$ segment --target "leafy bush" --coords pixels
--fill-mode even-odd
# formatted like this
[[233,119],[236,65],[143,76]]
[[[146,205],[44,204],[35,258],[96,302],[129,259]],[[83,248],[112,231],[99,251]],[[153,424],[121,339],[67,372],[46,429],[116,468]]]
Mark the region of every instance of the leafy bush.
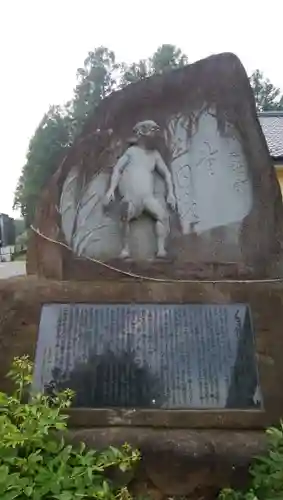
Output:
[[220,500],[283,500],[283,423],[281,420],[279,428],[273,427],[267,429],[267,452],[262,456],[257,457],[249,469],[252,477],[251,488],[245,493],[228,489],[224,489],[220,495]]
[[[33,367],[28,357],[14,359],[11,371],[8,375],[14,382],[16,387],[15,393],[11,396],[0,392],[0,500],[74,500],[97,498],[103,500],[110,500],[119,498],[126,499],[130,497],[126,488],[117,489],[105,475],[108,468],[117,467],[122,471],[129,470],[139,458],[139,453],[131,449],[129,445],[124,445],[121,450],[110,447],[105,452],[87,451],[84,443],[77,449],[65,443],[64,436],[67,425],[67,416],[61,412],[70,406],[73,393],[68,390],[56,395],[51,402],[49,397],[43,394],[31,395],[27,403],[26,395],[31,383]],[[56,431],[60,431],[60,437]]]

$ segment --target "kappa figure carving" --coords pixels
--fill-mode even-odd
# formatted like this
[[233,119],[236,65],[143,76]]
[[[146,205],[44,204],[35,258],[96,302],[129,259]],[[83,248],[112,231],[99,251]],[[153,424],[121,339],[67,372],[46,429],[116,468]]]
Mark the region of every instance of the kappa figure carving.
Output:
[[165,182],[167,190],[167,203],[170,208],[174,210],[176,204],[172,180],[170,172],[161,155],[155,147],[155,140],[159,130],[158,124],[151,120],[146,120],[136,124],[133,130],[134,136],[130,143],[129,147],[114,166],[109,188],[105,196],[104,205],[108,206],[110,202],[115,199],[115,192],[117,188],[122,198],[122,202],[126,208],[124,218],[124,230],[123,247],[120,257],[125,258],[130,257],[129,240],[130,222],[140,217],[142,213],[146,213],[155,220],[156,227],[157,247],[157,257],[166,257],[166,252],[165,243],[170,230],[169,223],[169,214],[167,210],[155,195],[154,190],[154,174],[155,170],[162,176]]

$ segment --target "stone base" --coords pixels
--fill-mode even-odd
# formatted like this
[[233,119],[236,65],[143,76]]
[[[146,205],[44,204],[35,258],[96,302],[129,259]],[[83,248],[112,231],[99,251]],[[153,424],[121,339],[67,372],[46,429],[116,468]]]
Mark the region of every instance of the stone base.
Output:
[[[211,425],[215,428],[260,429],[278,422],[283,413],[283,367],[282,363],[283,341],[282,331],[283,317],[283,283],[240,283],[236,282],[208,283],[197,281],[190,283],[153,282],[145,280],[127,280],[84,282],[60,282],[28,276],[0,281],[0,390],[9,386],[5,376],[10,368],[12,360],[15,356],[29,354],[34,360],[42,304],[52,303],[164,303],[178,304],[182,303],[201,304],[235,304],[244,303],[250,306],[256,341],[256,355],[258,362],[259,378],[263,401],[264,410],[245,411],[241,410],[197,411],[142,410],[134,412],[110,412],[107,425],[151,426],[173,428],[207,428]],[[84,411],[79,418],[84,420],[84,427],[101,426],[101,413],[91,409],[89,415]]]
[[[219,280],[232,279],[251,279],[255,277],[264,277],[262,273],[257,276],[255,269],[236,262],[216,262],[210,261],[199,263],[198,262],[186,261],[177,262],[172,259],[166,258],[160,258],[144,261],[135,261],[131,259],[113,259],[106,262],[106,267],[82,258],[76,258],[70,255],[68,260],[66,259],[64,265],[64,279],[80,281],[91,281],[105,279],[113,281],[129,279],[133,279],[126,273],[138,275],[145,278],[150,277],[161,279],[169,279],[182,280],[186,279],[195,280],[211,280],[215,279]],[[112,269],[118,269],[118,272]]]
[[256,338],[256,349],[264,407],[264,411],[235,410],[171,410],[98,409],[70,410],[70,439],[75,442],[83,440],[90,446],[95,448],[119,445],[126,441],[142,451],[142,460],[136,470],[126,478],[133,493],[148,493],[155,500],[160,500],[169,496],[184,496],[188,498],[209,500],[216,497],[220,489],[231,485],[238,487],[245,485],[248,467],[253,457],[263,451],[265,444],[264,428],[278,423],[283,413],[283,366],[282,362],[283,342],[282,330],[283,318],[283,283],[247,283],[227,282],[212,284],[199,281],[194,283],[154,283],[147,280],[86,282],[59,282],[28,277],[20,277],[0,281],[0,390],[11,390],[10,385],[5,376],[14,357],[27,354],[34,358],[42,304],[50,303],[105,303],[109,302],[200,303],[213,304],[245,303],[250,305]]
[[70,430],[70,438],[72,442],[77,443],[83,441],[90,447],[97,449],[105,448],[110,445],[119,446],[126,442],[139,449],[142,455],[141,462],[134,471],[126,475],[115,474],[114,478],[126,482],[130,490],[135,494],[148,494],[155,500],[160,500],[169,496],[180,496],[195,499],[214,499],[223,487],[245,488],[249,482],[248,469],[253,457],[265,451],[266,441],[264,433],[248,431],[244,432],[222,431],[165,430],[159,429],[107,427],[94,429]]

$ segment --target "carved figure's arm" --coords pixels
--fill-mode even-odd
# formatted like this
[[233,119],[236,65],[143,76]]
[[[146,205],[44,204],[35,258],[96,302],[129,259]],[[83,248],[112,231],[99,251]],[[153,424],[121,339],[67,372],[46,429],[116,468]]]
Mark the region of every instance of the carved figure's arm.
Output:
[[156,154],[156,168],[159,173],[164,179],[166,184],[167,192],[167,200],[170,206],[174,205],[173,206],[172,208],[176,207],[175,206],[175,200],[173,184],[171,174],[167,166],[161,156],[157,151]]
[[130,160],[130,155],[128,151],[126,151],[124,155],[120,158],[116,164],[113,169],[112,176],[111,174],[110,186],[106,193],[103,203],[106,208],[110,203],[110,202],[115,200],[115,191],[118,185],[120,177],[124,169],[128,164]]
[[120,177],[124,169],[128,164],[130,160],[130,155],[127,151],[118,161],[114,167],[113,170],[111,178],[110,185],[108,192],[112,194],[114,193],[118,185]]

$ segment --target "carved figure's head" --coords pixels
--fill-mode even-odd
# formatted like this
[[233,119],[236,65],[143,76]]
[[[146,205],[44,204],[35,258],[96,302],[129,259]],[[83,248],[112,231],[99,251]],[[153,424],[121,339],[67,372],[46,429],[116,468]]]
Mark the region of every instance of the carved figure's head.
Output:
[[133,133],[138,137],[154,137],[160,131],[160,127],[152,120],[144,120],[146,121],[139,122],[135,125],[133,129]]
[[156,146],[156,139],[158,136],[160,131],[160,127],[152,120],[146,120],[137,123],[133,129],[134,137],[130,139],[129,143],[133,145],[136,144],[143,144],[146,148],[150,149],[154,149]]

